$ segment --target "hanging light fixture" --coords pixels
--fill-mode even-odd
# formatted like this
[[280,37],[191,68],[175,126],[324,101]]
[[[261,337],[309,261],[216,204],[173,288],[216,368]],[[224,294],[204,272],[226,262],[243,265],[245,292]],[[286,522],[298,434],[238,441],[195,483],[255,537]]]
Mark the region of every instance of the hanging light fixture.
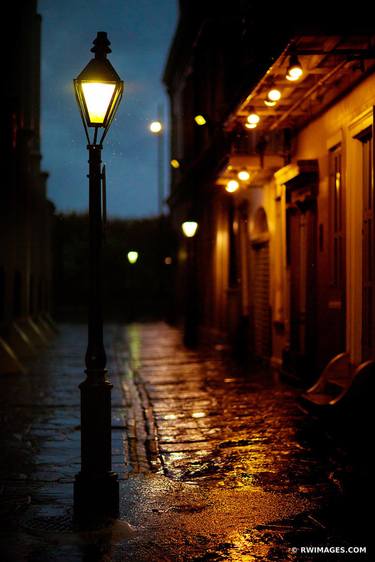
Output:
[[242,181],[248,181],[250,178],[250,174],[247,169],[244,168],[240,170],[237,175],[238,179]]
[[225,188],[226,191],[230,193],[233,193],[238,190],[239,186],[239,184],[237,180],[231,179],[233,180],[229,180]]
[[247,122],[248,124],[257,126],[260,120],[260,116],[259,115],[255,110],[253,106],[252,105],[249,109],[249,113],[247,117]]
[[267,96],[267,100],[274,103],[275,105],[281,98],[281,91],[277,88],[274,86],[268,91]]
[[292,53],[289,58],[289,62],[287,70],[286,79],[290,81],[296,81],[300,79],[303,74],[303,70],[300,62],[296,54],[297,53]]

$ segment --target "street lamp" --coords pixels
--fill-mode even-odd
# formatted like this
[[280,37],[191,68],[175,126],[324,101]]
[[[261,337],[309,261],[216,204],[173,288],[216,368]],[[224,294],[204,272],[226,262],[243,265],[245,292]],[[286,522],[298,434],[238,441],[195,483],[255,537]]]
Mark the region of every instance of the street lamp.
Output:
[[160,104],[158,107],[158,119],[150,123],[149,129],[152,134],[158,137],[157,150],[158,176],[158,213],[161,218],[163,214],[164,198],[164,143],[163,106]]
[[134,264],[137,262],[139,255],[137,251],[132,250],[127,253],[127,258],[130,264]]
[[182,232],[186,239],[187,259],[186,284],[185,289],[185,304],[184,327],[184,332],[183,337],[185,345],[189,347],[193,347],[197,344],[198,304],[197,269],[197,262],[195,237],[199,225],[195,216],[191,215],[181,224]]
[[161,122],[159,121],[152,121],[150,125],[150,131],[154,134],[158,134],[162,132],[163,127]]
[[103,341],[101,278],[102,210],[105,198],[101,186],[104,175],[101,169],[101,159],[102,143],[113,120],[122,96],[123,83],[115,70],[107,58],[107,54],[111,52],[110,43],[105,32],[98,32],[91,51],[96,54],[74,81],[75,92],[81,115],[88,144],[89,162],[89,279],[88,345],[85,358],[86,370],[86,379],[80,384],[81,398],[81,470],[76,476],[74,486],[74,505],[75,515],[78,520],[102,517],[117,517],[119,512],[119,487],[117,474],[112,471],[111,430],[111,385],[108,379],[106,365],[106,356]]
[[158,253],[158,263],[156,275],[158,280],[156,285],[159,303],[163,303],[164,293],[164,280],[163,255],[164,251],[163,248],[166,237],[166,220],[164,214],[164,135],[164,112],[161,102],[158,106],[158,119],[151,122],[149,128],[151,133],[157,137],[157,175],[158,219],[158,234],[160,243]]
[[198,227],[198,223],[194,220],[188,220],[183,222],[181,226],[182,228],[183,233],[187,238],[191,238],[195,236]]

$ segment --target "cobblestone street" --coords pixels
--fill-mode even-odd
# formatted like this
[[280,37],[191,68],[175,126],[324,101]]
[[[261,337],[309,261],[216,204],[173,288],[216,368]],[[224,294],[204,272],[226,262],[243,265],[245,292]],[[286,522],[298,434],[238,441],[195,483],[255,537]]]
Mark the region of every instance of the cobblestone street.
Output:
[[[223,345],[189,352],[182,344],[180,331],[161,323],[105,327],[108,365],[114,388],[112,394],[113,422],[113,469],[119,474],[121,494],[121,518],[108,528],[86,533],[75,531],[72,525],[73,478],[80,468],[79,395],[78,385],[83,379],[83,361],[86,343],[86,327],[64,324],[51,347],[42,351],[28,375],[1,377],[1,433],[3,460],[0,467],[1,489],[1,560],[20,562],[135,560],[140,561],[237,560],[246,561],[351,560],[350,555],[325,556],[301,554],[300,546],[367,546],[364,514],[353,512],[353,503],[346,498],[346,481],[353,468],[345,450],[336,446],[320,425],[298,407],[297,391],[265,369],[253,368],[245,372],[232,361]],[[367,560],[366,554],[358,554],[354,559]]]

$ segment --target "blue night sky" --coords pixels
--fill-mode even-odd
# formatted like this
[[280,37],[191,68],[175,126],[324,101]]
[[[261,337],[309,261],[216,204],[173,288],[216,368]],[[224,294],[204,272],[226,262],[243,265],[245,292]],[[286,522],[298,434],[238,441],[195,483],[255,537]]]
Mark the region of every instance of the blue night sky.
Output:
[[[108,214],[112,217],[136,217],[156,215],[158,207],[157,186],[157,138],[150,133],[148,127],[150,122],[157,117],[158,106],[163,103],[165,118],[169,114],[167,97],[161,79],[168,51],[177,23],[177,0],[38,0],[38,10],[42,17],[42,113],[41,124],[43,169],[49,172],[48,195],[59,211],[86,211],[88,206],[87,151],[83,127],[73,92],[72,79],[77,76],[93,55],[90,50],[97,31],[106,31],[111,42],[112,52],[109,59],[125,83],[124,95],[116,117],[104,142],[102,159],[107,169],[107,200]],[[166,177],[164,190],[168,193],[168,182]]]

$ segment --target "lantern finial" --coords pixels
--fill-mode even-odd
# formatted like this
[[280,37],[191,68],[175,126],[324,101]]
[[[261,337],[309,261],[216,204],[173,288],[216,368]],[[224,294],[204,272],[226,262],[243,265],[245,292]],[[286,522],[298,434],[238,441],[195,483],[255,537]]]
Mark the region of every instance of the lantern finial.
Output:
[[97,36],[93,42],[94,46],[91,48],[91,52],[95,53],[95,59],[105,59],[107,55],[112,50],[109,48],[110,42],[108,39],[106,32],[98,31]]

